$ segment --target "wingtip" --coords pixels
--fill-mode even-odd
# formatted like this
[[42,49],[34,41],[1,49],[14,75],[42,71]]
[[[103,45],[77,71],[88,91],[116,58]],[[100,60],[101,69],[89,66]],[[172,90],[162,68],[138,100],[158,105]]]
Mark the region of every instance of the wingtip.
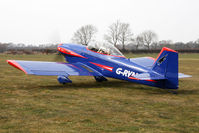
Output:
[[22,71],[26,74],[28,73],[15,61],[13,60],[6,60],[7,63],[16,68]]

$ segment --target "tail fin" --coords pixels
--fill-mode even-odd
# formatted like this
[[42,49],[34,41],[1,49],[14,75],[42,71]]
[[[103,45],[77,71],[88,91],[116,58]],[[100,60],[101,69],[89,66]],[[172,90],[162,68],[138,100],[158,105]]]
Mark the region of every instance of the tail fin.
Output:
[[152,70],[164,76],[166,80],[165,81],[163,88],[173,89],[177,89],[178,87],[178,53],[176,51],[169,48],[164,47],[159,54],[155,61],[153,65]]

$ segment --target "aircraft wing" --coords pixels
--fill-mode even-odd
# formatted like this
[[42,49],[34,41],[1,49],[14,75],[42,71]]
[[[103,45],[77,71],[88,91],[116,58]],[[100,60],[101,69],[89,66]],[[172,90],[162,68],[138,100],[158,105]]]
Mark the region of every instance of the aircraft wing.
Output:
[[130,58],[129,60],[132,62],[145,67],[151,68],[155,60],[154,58],[150,57],[140,57],[138,58]]
[[7,60],[8,63],[13,66],[21,70],[27,74],[40,75],[57,76],[62,76],[60,75],[67,76],[73,75],[86,76],[102,76],[102,74],[90,67],[85,64],[81,63],[73,63],[55,62],[50,62],[34,61],[30,61],[12,60]]

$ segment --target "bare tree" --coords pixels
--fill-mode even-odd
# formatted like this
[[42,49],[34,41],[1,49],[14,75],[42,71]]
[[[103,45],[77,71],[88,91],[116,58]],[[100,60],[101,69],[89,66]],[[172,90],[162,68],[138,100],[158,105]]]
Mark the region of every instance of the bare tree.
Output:
[[109,41],[107,42],[114,45],[115,47],[118,43],[121,32],[120,31],[120,26],[121,24],[118,20],[117,22],[112,24],[112,25],[109,26],[108,32],[109,33],[105,34],[105,40]]
[[155,42],[156,42],[157,38],[157,37],[156,33],[153,32],[149,30],[147,31],[145,31],[139,35],[143,38],[143,42],[144,44],[148,49],[149,50],[150,49],[150,45]]
[[173,44],[172,46],[173,42],[172,40],[162,40],[158,42],[158,47],[161,48],[166,47],[173,48],[174,50],[174,46]]
[[135,41],[136,49],[137,51],[138,47],[144,44],[143,37],[139,35],[134,39]]
[[118,26],[121,26],[119,27],[120,29],[119,40],[122,46],[122,49],[125,50],[125,45],[129,44],[131,40],[133,35],[131,31],[130,26],[128,23],[122,23]]
[[8,43],[0,43],[0,53],[5,52],[6,51],[10,44]]
[[195,48],[199,48],[199,40],[198,38],[195,42]]
[[73,42],[85,45],[88,45],[91,41],[93,39],[94,35],[97,31],[97,28],[92,25],[87,25],[83,26],[75,32],[73,37],[72,40]]
[[197,44],[199,44],[199,39],[198,39],[194,42]]

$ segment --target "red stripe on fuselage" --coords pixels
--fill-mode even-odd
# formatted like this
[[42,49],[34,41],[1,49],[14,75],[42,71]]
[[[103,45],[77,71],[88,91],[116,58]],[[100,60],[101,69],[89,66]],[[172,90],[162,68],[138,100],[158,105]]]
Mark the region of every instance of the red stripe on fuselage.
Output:
[[95,65],[105,69],[112,72],[113,68],[114,67],[111,67],[99,64],[91,62],[89,62]]
[[72,51],[65,48],[60,47],[56,48],[61,52],[69,55],[83,58],[87,58],[85,57],[80,55]]
[[27,74],[27,73],[18,63],[13,60],[7,60],[7,63],[20,70]]
[[146,80],[144,81],[156,82],[158,81],[155,80]]
[[[134,77],[133,77],[129,77],[129,79],[138,80],[142,80]],[[157,82],[156,80],[144,80],[144,81]]]
[[140,79],[133,77],[129,77],[129,79],[140,80]]

